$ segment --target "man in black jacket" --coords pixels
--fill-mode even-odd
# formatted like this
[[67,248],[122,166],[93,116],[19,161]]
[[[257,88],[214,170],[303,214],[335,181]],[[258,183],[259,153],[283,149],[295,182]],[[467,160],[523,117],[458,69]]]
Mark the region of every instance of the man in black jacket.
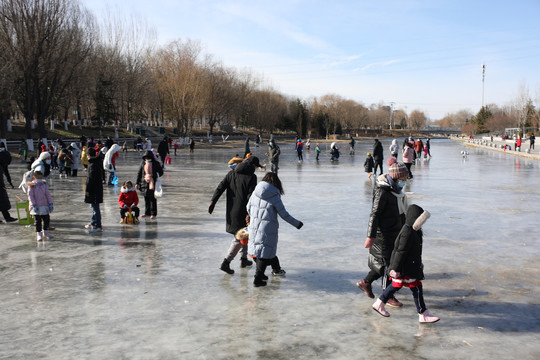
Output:
[[0,142],[0,166],[2,167],[4,175],[5,175],[8,182],[11,187],[14,188],[8,167],[11,163],[12,159],[10,152],[8,151],[6,146],[4,142]]
[[252,265],[252,261],[247,260],[247,245],[242,245],[239,240],[234,237],[237,231],[247,226],[246,219],[247,212],[246,208],[249,198],[257,185],[257,176],[254,174],[256,167],[261,167],[258,157],[251,156],[231,170],[220,183],[213,194],[208,210],[211,215],[216,204],[223,192],[227,191],[226,216],[226,231],[234,236],[227,255],[221,264],[220,269],[229,274],[234,274],[234,270],[230,269],[230,263],[241,249],[241,266],[244,267]]
[[160,143],[159,143],[157,151],[161,159],[162,166],[164,169],[165,159],[166,157],[169,153],[169,145],[167,141],[167,137],[164,137]]
[[[376,179],[376,188],[374,193],[365,247],[369,249],[369,254],[368,264],[370,271],[364,279],[357,283],[358,287],[363,290],[368,297],[374,298],[371,283],[381,277],[386,278],[386,269],[389,264],[394,245],[395,240],[404,223],[407,206],[407,198],[402,189],[408,176],[408,172],[406,166],[402,163],[395,163],[390,166],[389,174],[381,175]],[[402,304],[393,297],[386,303],[391,306],[402,306]],[[385,288],[386,283],[383,279],[383,288]]]
[[90,204],[92,211],[92,216],[91,223],[86,225],[85,227],[89,232],[102,231],[102,227],[100,205],[103,201],[103,171],[104,173],[102,162],[97,156],[96,151],[93,147],[88,150],[89,164],[85,192],[85,203]]
[[383,160],[384,158],[383,153],[383,149],[382,145],[378,139],[374,139],[373,157],[375,165],[373,174],[374,172],[375,176],[377,172],[377,168],[380,167],[380,176],[383,172]]

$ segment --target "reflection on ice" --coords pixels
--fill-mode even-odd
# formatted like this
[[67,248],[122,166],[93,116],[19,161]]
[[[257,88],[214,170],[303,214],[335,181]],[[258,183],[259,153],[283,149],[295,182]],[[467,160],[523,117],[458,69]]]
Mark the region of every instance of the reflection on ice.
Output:
[[[512,358],[533,359],[540,357],[537,339],[540,328],[540,309],[534,302],[540,271],[536,264],[539,245],[535,238],[540,188],[533,186],[540,173],[538,162],[470,147],[466,160],[460,155],[465,146],[457,142],[433,140],[432,159],[419,161],[414,168],[414,179],[405,186],[411,200],[433,213],[424,234],[425,299],[442,321],[432,325],[419,325],[412,298],[406,289],[397,294],[404,307],[390,310],[392,317],[385,319],[371,311],[372,302],[354,284],[367,273],[367,251],[363,248],[372,195],[372,184],[363,168],[365,153],[371,151],[372,141],[358,141],[355,157],[343,152],[338,162],[331,163],[327,148],[317,163],[313,149],[304,154],[304,163],[298,164],[292,144],[281,143],[280,175],[286,191],[283,200],[288,210],[306,224],[300,231],[288,226],[281,226],[278,253],[286,278],[270,277],[267,288],[252,288],[254,267],[242,269],[238,257],[230,264],[236,274],[229,276],[218,269],[231,237],[225,233],[225,201],[218,202],[213,216],[207,215],[207,206],[215,187],[228,170],[226,163],[230,157],[243,151],[243,143],[234,148],[196,149],[193,157],[181,150],[163,176],[164,197],[158,200],[158,218],[142,220],[140,225],[119,225],[118,188],[106,187],[103,208],[104,233],[87,234],[83,229],[91,214],[83,199],[84,177],[64,179],[54,178],[49,182],[56,209],[51,216],[55,239],[37,246],[32,227],[1,224],[0,258],[3,341],[0,358],[89,358],[170,358],[352,359],[363,358]],[[119,182],[135,178],[141,154],[123,152],[117,162]],[[264,161],[266,146],[251,149]],[[12,173],[22,172],[22,164],[13,163]],[[378,282],[373,286],[376,297],[382,293]],[[382,140],[386,155],[390,141]],[[8,190],[13,203],[15,191]]]

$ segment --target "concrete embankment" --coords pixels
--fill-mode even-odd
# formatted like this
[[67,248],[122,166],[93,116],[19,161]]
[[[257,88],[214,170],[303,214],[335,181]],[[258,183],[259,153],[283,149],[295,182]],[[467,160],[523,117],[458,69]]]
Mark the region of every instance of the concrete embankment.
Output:
[[[483,148],[489,150],[501,152],[513,155],[540,161],[540,150],[535,150],[529,151],[529,146],[528,142],[522,146],[522,151],[516,151],[514,147],[514,142],[509,140],[494,139],[492,142],[491,139],[471,139],[463,138],[451,137],[451,139],[462,142],[467,146],[479,148]],[[510,145],[513,150],[504,149],[504,145]]]

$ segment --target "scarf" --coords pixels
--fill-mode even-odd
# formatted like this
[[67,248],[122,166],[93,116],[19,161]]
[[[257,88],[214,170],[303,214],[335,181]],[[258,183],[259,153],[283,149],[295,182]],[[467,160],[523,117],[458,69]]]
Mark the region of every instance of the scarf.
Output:
[[150,190],[154,190],[153,168],[152,166],[154,164],[151,162],[145,162],[144,169],[145,172],[144,179],[148,184],[148,189]]
[[402,188],[388,175],[386,175],[386,179],[388,183],[394,191],[391,192],[397,199],[398,208],[399,214],[405,214],[407,210],[408,206],[408,202],[406,194],[402,192]]

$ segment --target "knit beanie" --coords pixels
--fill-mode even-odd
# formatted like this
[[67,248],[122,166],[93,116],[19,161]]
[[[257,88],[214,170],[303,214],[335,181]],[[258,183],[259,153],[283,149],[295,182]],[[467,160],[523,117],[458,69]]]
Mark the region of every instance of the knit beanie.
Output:
[[403,163],[395,163],[391,165],[389,170],[389,174],[392,179],[396,180],[403,177],[408,175],[408,171],[406,167]]
[[397,159],[393,156],[392,156],[388,158],[387,163],[387,164],[389,167],[396,163],[397,163]]

